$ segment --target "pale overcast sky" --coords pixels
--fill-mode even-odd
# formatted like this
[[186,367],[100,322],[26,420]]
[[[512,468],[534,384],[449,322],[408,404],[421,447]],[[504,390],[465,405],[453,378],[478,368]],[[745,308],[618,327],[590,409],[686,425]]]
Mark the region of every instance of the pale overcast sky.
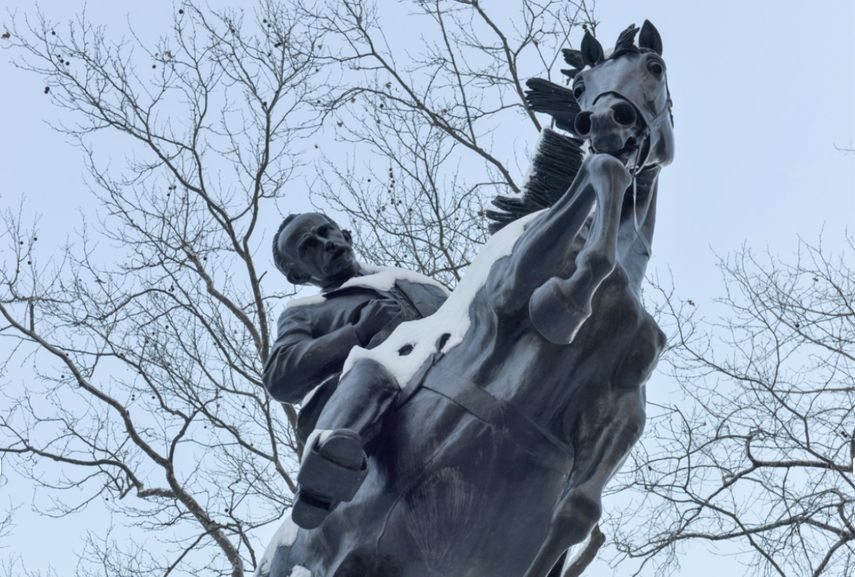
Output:
[[[824,245],[832,251],[841,246],[847,226],[855,234],[855,155],[838,151],[834,146],[855,148],[855,3],[850,0],[820,0],[809,3],[790,0],[643,1],[638,0],[599,0],[596,9],[604,45],[610,45],[626,25],[651,19],[662,35],[676,122],[677,156],[674,164],[662,172],[652,270],[672,272],[679,292],[702,305],[722,293],[715,254],[725,254],[745,244],[759,251],[768,249],[784,257],[794,252],[798,235],[815,241],[823,230]],[[76,227],[78,209],[89,210],[91,201],[83,184],[84,169],[79,152],[44,124],[59,114],[42,92],[43,80],[9,65],[10,53],[0,51],[0,210],[15,205],[26,194],[26,212],[41,214],[44,241],[58,243]],[[105,521],[92,513],[61,521],[36,518],[26,513],[32,489],[13,479],[0,484],[0,502],[11,498],[24,504],[10,548],[32,557],[37,568],[51,561],[64,574],[81,527]],[[89,18],[107,25],[108,34],[124,35],[128,19],[153,38],[170,17],[171,2],[88,1]],[[734,560],[715,559],[698,549],[686,555],[680,575],[742,574]],[[67,19],[83,6],[83,0],[43,0],[40,8],[55,20]],[[33,9],[31,0],[0,0],[0,6],[21,12]],[[662,394],[655,376],[648,387],[651,401]],[[621,575],[601,563],[592,575]],[[513,4],[487,0],[484,4]],[[398,30],[409,29],[404,21]]]

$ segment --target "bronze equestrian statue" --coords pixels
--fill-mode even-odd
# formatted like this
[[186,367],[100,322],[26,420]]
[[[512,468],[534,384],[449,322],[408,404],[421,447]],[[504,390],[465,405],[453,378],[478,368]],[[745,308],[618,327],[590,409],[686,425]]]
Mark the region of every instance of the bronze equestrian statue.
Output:
[[[639,30],[633,25],[622,33],[608,58],[597,40],[587,32],[579,51],[566,50],[572,89],[540,80],[530,80],[528,98],[532,110],[553,114],[557,127],[572,135],[544,129],[523,196],[497,199],[491,216],[497,229],[442,307],[429,318],[400,324],[384,342],[371,350],[355,348],[348,358],[335,397],[368,382],[398,389],[393,407],[367,430],[354,429],[364,451],[365,476],[352,498],[338,503],[315,530],[300,529],[287,520],[269,547],[256,574],[265,577],[545,577],[568,548],[584,540],[601,515],[601,492],[642,432],[645,420],[645,385],[664,346],[664,335],[638,298],[651,250],[659,169],[673,159],[674,147],[670,101],[659,34],[649,21]],[[325,430],[353,430],[347,420],[329,421]]]

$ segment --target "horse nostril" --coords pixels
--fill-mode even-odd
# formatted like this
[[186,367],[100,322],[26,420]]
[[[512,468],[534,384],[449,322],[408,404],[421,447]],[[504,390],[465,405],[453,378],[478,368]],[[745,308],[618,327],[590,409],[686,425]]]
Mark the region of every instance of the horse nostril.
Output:
[[634,108],[631,104],[623,102],[617,102],[612,107],[612,114],[615,121],[619,124],[625,126],[630,126],[634,124],[636,120],[636,113]]
[[588,111],[582,112],[576,115],[574,122],[574,128],[577,135],[584,137],[590,133],[591,129],[591,119],[592,113]]

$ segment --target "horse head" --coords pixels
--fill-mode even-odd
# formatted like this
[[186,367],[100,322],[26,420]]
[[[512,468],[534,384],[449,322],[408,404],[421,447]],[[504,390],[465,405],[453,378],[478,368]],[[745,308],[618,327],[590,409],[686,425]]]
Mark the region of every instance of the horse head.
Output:
[[592,151],[616,156],[631,170],[638,171],[647,166],[669,164],[674,157],[673,121],[671,114],[671,101],[667,83],[665,62],[662,58],[662,43],[658,31],[649,21],[645,21],[640,31],[638,46],[634,41],[639,30],[634,24],[621,33],[612,52],[607,58],[599,41],[587,30],[579,50],[564,50],[566,62],[576,67],[562,72],[573,79],[572,92],[579,107],[572,124],[573,132],[590,143]]

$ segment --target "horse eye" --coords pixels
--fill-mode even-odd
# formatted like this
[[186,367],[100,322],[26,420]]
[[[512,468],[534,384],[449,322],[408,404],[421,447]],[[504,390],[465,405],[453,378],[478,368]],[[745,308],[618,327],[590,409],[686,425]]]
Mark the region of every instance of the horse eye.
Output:
[[584,84],[580,82],[576,84],[573,89],[573,94],[576,99],[579,99],[583,94],[585,90],[585,88]]
[[664,67],[663,67],[662,63],[654,59],[650,59],[647,64],[647,67],[650,72],[657,76],[661,75],[664,71]]
[[321,225],[323,226],[319,227],[317,233],[319,236],[326,237],[329,231],[329,227],[326,225]]

